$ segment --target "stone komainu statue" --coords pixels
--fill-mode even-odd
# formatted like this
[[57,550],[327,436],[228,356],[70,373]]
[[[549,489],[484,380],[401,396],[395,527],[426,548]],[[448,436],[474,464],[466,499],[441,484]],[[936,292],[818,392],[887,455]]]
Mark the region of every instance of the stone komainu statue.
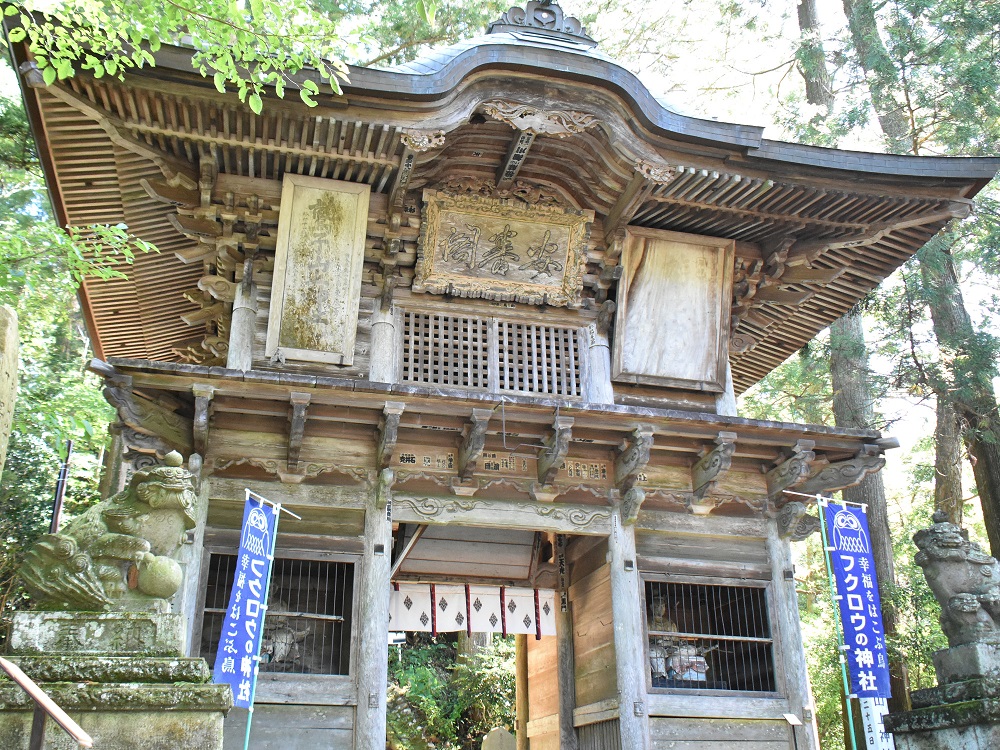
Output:
[[134,473],[126,490],[101,502],[67,523],[59,533],[43,535],[27,554],[19,573],[38,608],[52,610],[104,611],[110,609],[143,609],[156,606],[156,602],[173,596],[182,584],[182,570],[171,556],[183,542],[187,531],[197,526],[194,511],[196,497],[191,483],[192,475],[183,468],[180,454],[173,452],[166,456],[165,465]]
[[920,551],[915,556],[916,563],[922,568],[928,583],[942,609],[940,623],[951,647],[971,643],[1000,643],[1000,566],[996,559],[983,553],[978,545],[969,541],[967,532],[956,525],[948,522],[946,514],[939,511],[934,514],[932,527],[917,532],[913,539]]

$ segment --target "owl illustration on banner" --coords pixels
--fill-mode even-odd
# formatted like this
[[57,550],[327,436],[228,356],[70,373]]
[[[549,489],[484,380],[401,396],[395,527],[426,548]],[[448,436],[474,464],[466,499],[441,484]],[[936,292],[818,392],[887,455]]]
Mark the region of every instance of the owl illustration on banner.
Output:
[[[252,554],[262,557],[267,557],[270,553],[269,528],[267,516],[261,508],[251,508],[242,536],[241,546]],[[255,534],[253,529],[260,533]]]
[[845,509],[835,513],[833,524],[834,547],[839,551],[865,554],[869,553],[870,548],[867,536],[858,518],[851,512]]

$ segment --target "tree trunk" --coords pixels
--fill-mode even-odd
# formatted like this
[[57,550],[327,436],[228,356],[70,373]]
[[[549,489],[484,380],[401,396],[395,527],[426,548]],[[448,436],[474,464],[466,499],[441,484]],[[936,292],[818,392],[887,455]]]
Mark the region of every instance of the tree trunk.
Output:
[[897,70],[882,41],[878,28],[872,0],[843,0],[843,5],[853,43],[860,65],[867,75],[868,86],[881,129],[887,139],[890,153],[909,153],[914,151],[911,139],[910,123],[902,108],[891,93],[900,86]]
[[962,427],[964,440],[971,459],[991,551],[994,556],[1000,554],[1000,417],[991,378],[996,369],[995,350],[977,336],[965,306],[953,257],[950,250],[951,237],[945,233],[932,239],[918,254],[925,297],[929,305],[932,321],[942,360],[946,365],[948,382],[938,385],[939,398],[944,397],[953,407]]
[[961,526],[963,518],[962,457],[962,434],[959,418],[953,404],[942,389],[938,393],[934,439],[935,443],[935,462],[934,507],[948,514],[948,518],[951,523]]
[[[854,308],[831,325],[831,354],[830,367],[833,390],[833,410],[838,427],[870,429],[874,426],[873,397],[868,379],[869,367],[860,310]],[[896,634],[897,619],[893,599],[895,580],[892,542],[882,476],[877,473],[868,476],[858,485],[843,491],[844,500],[867,504],[873,556],[878,580],[883,612],[883,621],[886,637]],[[906,664],[895,659],[889,659],[891,696],[889,703],[889,711],[905,711],[910,709]]]
[[805,81],[806,95],[808,103],[825,107],[825,115],[817,115],[814,121],[821,120],[832,113],[835,101],[831,78],[826,63],[825,51],[822,43],[821,32],[817,9],[816,0],[800,0],[797,9],[800,34],[800,41],[797,55],[800,70]]

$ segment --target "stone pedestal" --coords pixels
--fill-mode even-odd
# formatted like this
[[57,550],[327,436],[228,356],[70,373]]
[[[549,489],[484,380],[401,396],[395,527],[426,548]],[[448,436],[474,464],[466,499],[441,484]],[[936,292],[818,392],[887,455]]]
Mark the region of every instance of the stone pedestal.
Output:
[[[203,659],[183,657],[183,616],[176,614],[142,613],[22,612],[15,615],[10,638],[10,657],[92,736],[96,746],[106,750],[221,750],[224,714],[233,706],[230,686],[210,684],[211,670]],[[19,686],[5,678],[0,680],[0,747],[9,750],[28,748],[34,704]],[[77,745],[51,720],[47,723],[46,748],[52,750],[75,749]]]
[[885,719],[885,728],[893,734],[897,750],[964,750],[1000,748],[1000,645],[975,643],[953,647],[938,652],[933,656],[939,687],[912,692],[913,711],[889,714]]

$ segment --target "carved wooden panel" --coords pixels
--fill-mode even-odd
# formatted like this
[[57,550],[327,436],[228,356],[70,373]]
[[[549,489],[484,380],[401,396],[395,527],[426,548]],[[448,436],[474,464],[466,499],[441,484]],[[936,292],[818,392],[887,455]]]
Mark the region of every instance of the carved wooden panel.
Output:
[[725,383],[726,351],[729,329],[734,241],[725,239],[629,227],[622,260],[624,269],[619,288],[613,359],[613,378],[619,381],[723,392]]
[[594,212],[561,207],[534,205],[476,195],[451,195],[428,190],[424,192],[425,211],[413,290],[441,294],[559,306],[579,304],[589,227],[594,217]]
[[352,365],[357,327],[370,189],[368,185],[286,174],[283,183],[273,285],[265,354],[286,359]]

